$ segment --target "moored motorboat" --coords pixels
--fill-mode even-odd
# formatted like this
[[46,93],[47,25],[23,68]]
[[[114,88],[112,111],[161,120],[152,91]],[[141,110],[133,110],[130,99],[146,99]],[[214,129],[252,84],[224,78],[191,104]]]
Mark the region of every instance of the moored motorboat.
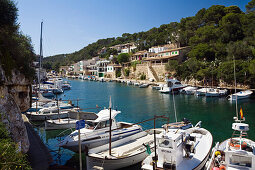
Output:
[[154,142],[154,138],[153,131],[147,131],[149,132],[142,131],[144,132],[140,132],[139,136],[136,136],[139,134],[132,135],[128,137],[120,139],[116,141],[111,143],[112,149],[111,147],[111,151],[109,151],[109,144],[108,144],[89,150],[87,158],[87,169],[92,169],[95,167],[100,167],[104,169],[105,170],[112,170],[127,167],[135,164],[140,162],[147,157],[151,149],[152,150],[153,150]]
[[250,90],[244,90],[246,91],[241,91],[230,95],[228,96],[228,100],[233,101],[235,101],[237,98],[237,100],[249,98],[253,92]]
[[208,90],[209,92],[211,88],[202,88],[197,90],[196,89],[195,95],[198,96],[205,96],[205,95]]
[[205,96],[208,97],[218,97],[225,96],[227,94],[227,90],[226,89],[220,90],[222,89],[217,89],[211,88],[207,91],[206,92]]
[[139,85],[139,88],[147,88],[149,85],[150,84],[144,83],[143,83]]
[[185,94],[190,95],[195,93],[198,87],[189,86],[188,87],[184,87],[182,90],[181,88],[181,92]]
[[[97,115],[99,117],[95,120],[87,120],[86,123],[85,128],[80,129],[81,139],[81,145],[83,150],[85,147],[92,148],[97,147],[105,144],[109,142],[110,116],[110,110],[108,109],[103,109],[105,110],[101,110]],[[121,138],[124,138],[135,134],[143,131],[141,126],[139,125],[133,125],[132,123],[122,122],[116,122],[115,117],[116,116],[121,112],[116,110],[111,110],[112,128],[112,141],[115,141]],[[60,146],[71,150],[75,152],[78,152],[78,130],[77,130],[68,135],[62,142],[61,140]]]
[[181,82],[175,79],[167,79],[166,82],[166,84],[162,87],[161,88],[159,91],[162,93],[169,93],[173,91],[173,92],[177,92],[187,86],[181,84]]

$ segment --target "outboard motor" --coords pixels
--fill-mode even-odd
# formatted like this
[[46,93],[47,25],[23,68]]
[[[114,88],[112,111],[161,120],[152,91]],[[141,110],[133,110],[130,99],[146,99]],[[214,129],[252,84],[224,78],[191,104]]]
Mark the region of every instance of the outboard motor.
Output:
[[168,170],[176,170],[176,165],[171,163],[164,162],[163,165],[163,169]]
[[183,118],[182,121],[186,124],[192,123],[186,118]]

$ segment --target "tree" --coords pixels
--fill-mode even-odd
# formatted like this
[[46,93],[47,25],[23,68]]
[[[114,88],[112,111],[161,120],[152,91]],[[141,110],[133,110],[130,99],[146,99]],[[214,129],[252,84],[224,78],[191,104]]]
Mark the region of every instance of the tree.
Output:
[[117,60],[120,64],[121,63],[128,62],[130,57],[128,53],[122,53],[118,55]]
[[255,0],[251,0],[245,7],[246,7],[246,12],[249,13],[254,13],[255,11]]
[[204,43],[201,43],[199,44],[192,49],[191,50],[188,54],[189,56],[197,59],[198,60],[202,60],[206,59],[206,60],[210,61],[214,60],[215,56],[215,55],[212,48],[209,45]]
[[165,67],[165,68],[167,71],[171,71],[171,72],[176,70],[178,66],[178,61],[176,60],[169,60]]

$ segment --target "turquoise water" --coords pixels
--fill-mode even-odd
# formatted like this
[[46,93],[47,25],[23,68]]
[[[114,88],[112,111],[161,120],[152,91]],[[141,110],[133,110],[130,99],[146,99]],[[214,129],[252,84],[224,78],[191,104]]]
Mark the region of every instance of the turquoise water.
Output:
[[[224,98],[214,98],[198,97],[191,95],[186,95],[180,94],[176,95],[162,94],[157,91],[150,88],[141,88],[120,83],[110,82],[100,82],[77,80],[67,80],[71,82],[72,89],[59,96],[63,99],[81,99],[78,104],[85,111],[100,111],[95,109],[87,109],[90,108],[95,108],[97,105],[102,108],[104,107],[108,107],[110,95],[112,102],[114,108],[120,110],[122,113],[117,116],[117,120],[136,123],[148,119],[153,118],[154,115],[164,115],[170,118],[170,123],[175,121],[174,115],[173,96],[175,100],[178,121],[185,117],[191,121],[194,124],[201,120],[202,122],[202,126],[210,131],[213,135],[214,143],[225,139],[231,137],[233,131],[232,130],[233,116],[235,116],[235,103],[231,103],[223,97]],[[64,149],[59,150],[57,146],[59,138],[55,137],[62,131],[49,131],[45,132],[42,128],[37,129],[43,140],[48,146],[52,153],[55,162],[63,165],[66,164],[73,164],[75,161],[74,153],[68,150]],[[238,103],[238,108],[242,107],[246,121],[250,125],[249,138],[255,140],[254,126],[255,126],[255,99],[246,99]],[[153,121],[140,124],[146,129],[153,128]],[[167,121],[159,118],[156,123],[156,126],[159,127]]]

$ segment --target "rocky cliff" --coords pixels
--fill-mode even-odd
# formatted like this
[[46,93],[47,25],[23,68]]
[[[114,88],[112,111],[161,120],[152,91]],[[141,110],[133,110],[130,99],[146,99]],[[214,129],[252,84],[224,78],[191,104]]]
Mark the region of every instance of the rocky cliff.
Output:
[[22,152],[26,153],[28,151],[29,147],[29,142],[27,133],[26,128],[23,121],[21,113],[22,112],[26,111],[30,106],[31,84],[27,78],[18,71],[17,70],[13,70],[9,76],[6,76],[4,71],[1,66],[1,60],[0,62],[0,119],[5,125],[11,136],[14,141],[15,142],[21,145],[21,148]]

